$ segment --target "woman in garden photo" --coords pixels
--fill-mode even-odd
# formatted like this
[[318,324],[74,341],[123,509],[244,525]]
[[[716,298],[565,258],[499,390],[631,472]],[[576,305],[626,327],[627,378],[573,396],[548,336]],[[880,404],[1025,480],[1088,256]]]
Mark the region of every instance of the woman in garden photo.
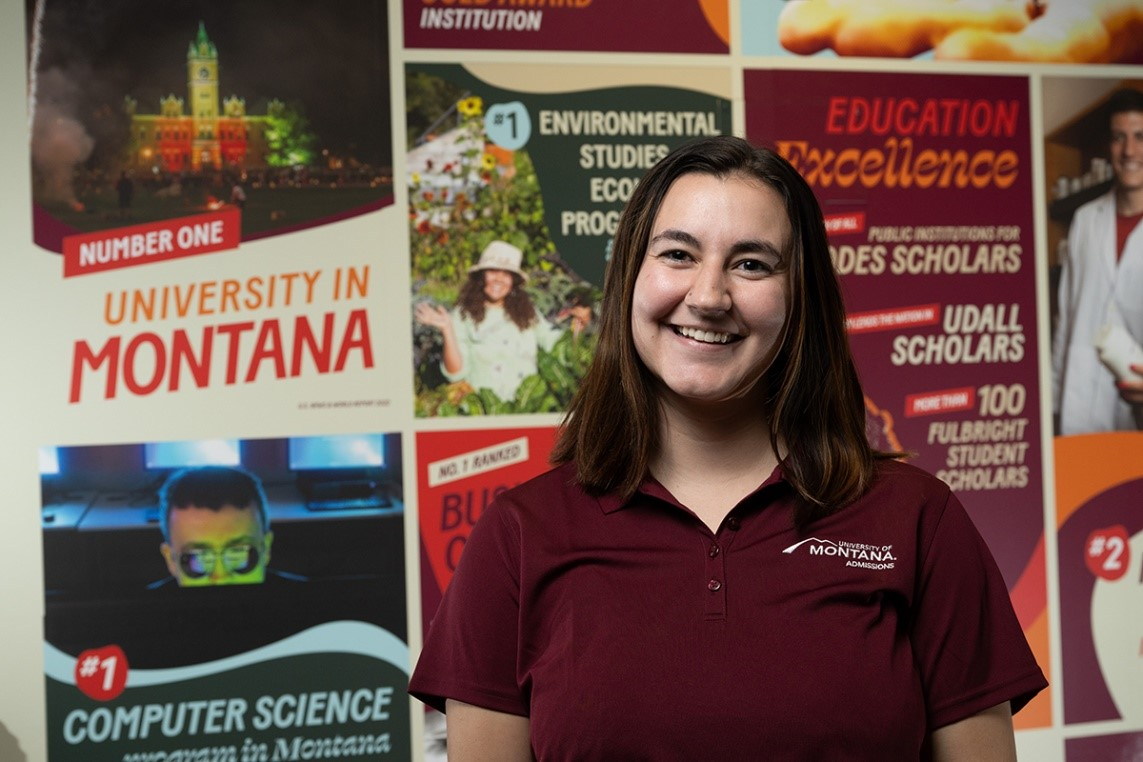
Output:
[[[541,316],[523,286],[528,277],[521,269],[523,254],[519,248],[501,240],[495,240],[484,248],[477,263],[469,269],[467,278],[461,289],[456,307],[452,311],[427,303],[417,304],[414,318],[420,323],[440,331],[442,339],[441,371],[449,382],[465,381],[473,390],[490,389],[502,400],[512,401],[522,380],[537,372],[538,349],[549,351],[564,331]],[[590,318],[590,308],[575,308],[570,316],[573,333],[580,333]]]

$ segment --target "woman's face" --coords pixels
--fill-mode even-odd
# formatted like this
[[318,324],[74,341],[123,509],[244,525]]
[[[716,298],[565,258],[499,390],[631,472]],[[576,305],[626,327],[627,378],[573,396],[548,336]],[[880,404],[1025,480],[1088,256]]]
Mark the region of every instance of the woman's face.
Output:
[[661,393],[689,403],[715,403],[747,397],[758,391],[758,382],[774,358],[783,336],[789,301],[788,267],[784,253],[790,250],[791,226],[781,198],[775,190],[742,174],[720,177],[694,172],[677,178],[668,190],[653,222],[649,242],[633,288],[632,331],[635,348],[644,364],[661,383]]
[[503,306],[504,300],[511,291],[514,284],[513,274],[505,270],[493,269],[487,269],[483,271],[484,281],[483,293],[487,304],[497,306]]

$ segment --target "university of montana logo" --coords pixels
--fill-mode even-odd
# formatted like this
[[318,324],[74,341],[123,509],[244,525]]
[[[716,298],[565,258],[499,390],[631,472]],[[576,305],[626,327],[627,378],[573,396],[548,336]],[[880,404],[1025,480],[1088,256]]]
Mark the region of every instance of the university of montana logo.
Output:
[[814,556],[843,559],[847,567],[881,570],[893,569],[896,559],[892,552],[892,545],[880,545],[823,539],[812,537],[789,546],[782,551],[785,554],[793,554],[800,550]]

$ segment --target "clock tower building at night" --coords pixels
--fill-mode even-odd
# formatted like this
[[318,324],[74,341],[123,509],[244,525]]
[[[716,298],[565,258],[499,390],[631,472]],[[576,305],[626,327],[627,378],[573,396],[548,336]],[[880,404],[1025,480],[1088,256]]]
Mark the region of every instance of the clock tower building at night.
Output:
[[[265,167],[265,143],[266,117],[247,115],[245,100],[236,96],[220,99],[219,63],[217,49],[207,35],[204,25],[200,22],[196,38],[190,43],[187,54],[188,102],[172,94],[160,99],[160,112],[156,114],[137,114],[137,102],[129,97],[125,107],[131,119],[131,143],[132,167],[157,173],[205,173],[227,170],[239,171]],[[279,102],[271,101],[268,107],[272,110]]]
[[193,128],[192,158],[196,160],[197,167],[218,166],[219,99],[218,62],[217,49],[207,36],[204,26],[200,23],[196,39],[190,44],[187,55],[188,77],[188,88]]

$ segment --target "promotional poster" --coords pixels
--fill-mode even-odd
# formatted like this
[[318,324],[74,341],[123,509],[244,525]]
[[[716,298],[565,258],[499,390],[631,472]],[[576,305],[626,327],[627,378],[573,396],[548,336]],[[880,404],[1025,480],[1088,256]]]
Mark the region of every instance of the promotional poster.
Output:
[[1143,518],[1137,508],[1143,493],[1143,470],[1139,466],[1143,435],[1125,432],[1116,434],[1080,435],[1056,439],[1058,500],[1057,511],[1060,576],[1061,644],[1063,655],[1063,677],[1068,687],[1064,697],[1064,719],[1069,724],[1113,720],[1138,720],[1143,714],[1143,700],[1138,689],[1143,673],[1140,668],[1139,645],[1143,640],[1143,623],[1137,621],[1117,625],[1117,617],[1124,611],[1138,612],[1143,601]]
[[[67,406],[99,407],[111,419],[115,402],[142,403],[141,411],[177,399],[212,405],[239,398],[276,417],[327,406],[388,407],[404,384],[376,372],[398,343],[377,330],[379,285],[401,261],[374,236],[337,237],[337,247],[319,244],[328,230],[373,229],[376,212],[392,205],[392,129],[385,113],[389,99],[386,4],[358,2],[351,13],[316,8],[302,2],[238,8],[215,3],[197,10],[181,5],[164,14],[139,13],[143,5],[126,1],[96,11],[84,2],[52,2],[30,8],[31,189],[34,249],[20,256],[57,258],[62,276],[51,297],[67,306],[44,334],[54,362],[66,346],[66,367],[47,375],[52,397]],[[296,56],[298,27],[337,42],[345,58],[312,66]],[[331,93],[332,82],[355,83],[349,97]],[[285,400],[264,394],[269,382],[279,382]],[[297,60],[297,65],[266,67],[265,60]]]
[[[383,107],[388,101],[388,44],[386,3],[374,0],[336,9],[304,2],[172,4],[156,15],[146,3],[130,0],[96,6],[81,0],[50,0],[31,7],[32,177],[36,244],[57,254],[69,241],[88,265],[130,260],[147,261],[195,253],[205,242],[184,240],[174,219],[223,219],[227,243],[266,237],[363,213],[392,203],[391,124]],[[305,46],[338,45],[338,58],[302,55]],[[242,212],[227,219],[222,210]],[[306,28],[305,42],[295,31]]]
[[419,435],[417,440],[419,512],[421,557],[423,621],[427,627],[455,570],[470,531],[485,509],[500,493],[550,469],[548,458],[556,433],[555,428],[476,430],[452,433],[428,432]]
[[403,694],[409,668],[405,611],[404,514],[400,437],[391,433],[257,440],[207,440],[45,449],[42,469],[45,582],[45,676],[47,681],[49,750],[52,760],[246,758],[313,759],[315,752],[347,759],[408,758],[408,706]]
[[[1140,239],[1134,231],[1117,248],[1113,210],[1122,191],[1133,187],[1131,158],[1133,149],[1123,129],[1137,116],[1123,113],[1123,104],[1143,103],[1143,88],[1137,78],[1104,77],[1044,78],[1044,164],[1052,336],[1051,377],[1056,496],[1055,513],[1058,553],[1064,723],[1078,727],[1094,722],[1138,723],[1143,714],[1139,653],[1143,634],[1139,596],[1142,588],[1139,506],[1142,472],[1138,455],[1143,444],[1140,421],[1122,397],[1119,385],[1139,376],[1138,345],[1143,339],[1143,313],[1138,307]],[[1138,733],[1068,743],[1068,761],[1139,756]],[[1121,612],[1134,614],[1120,622]]]
[[[1024,630],[1044,664],[1049,654],[1039,409],[1036,272],[1031,196],[1032,176],[1027,79],[1016,77],[840,73],[826,79],[811,71],[747,71],[745,75],[747,136],[769,143],[805,177],[822,203],[835,266],[844,284],[850,339],[866,393],[872,442],[882,450],[914,453],[910,460],[948,483],[966,507],[1001,568]],[[1042,693],[1018,718],[1019,723],[1047,724],[1050,698]],[[779,108],[796,92],[800,108]]]

